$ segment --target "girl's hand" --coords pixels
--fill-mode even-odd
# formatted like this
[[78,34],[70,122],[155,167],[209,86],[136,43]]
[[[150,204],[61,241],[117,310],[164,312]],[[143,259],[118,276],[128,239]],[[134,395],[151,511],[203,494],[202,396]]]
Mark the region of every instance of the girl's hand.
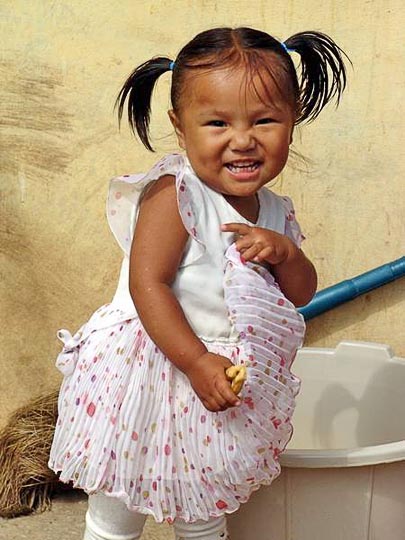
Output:
[[221,230],[225,232],[233,232],[237,234],[236,248],[241,254],[241,259],[246,261],[261,262],[266,262],[272,265],[277,265],[291,259],[296,253],[299,250],[287,236],[270,230],[241,223],[229,223],[221,226]]
[[185,372],[194,390],[205,407],[207,409],[212,412],[218,412],[239,405],[240,401],[231,388],[231,385],[225,374],[225,370],[233,365],[228,358],[213,353],[207,352],[195,360]]
[[317,282],[317,277],[315,269],[311,262],[299,248],[286,236],[270,230],[239,223],[229,223],[221,226],[222,231],[236,233],[237,237],[235,244],[241,256],[242,261],[264,262],[270,265],[271,272],[284,295],[296,306],[302,306],[307,304],[315,294]]

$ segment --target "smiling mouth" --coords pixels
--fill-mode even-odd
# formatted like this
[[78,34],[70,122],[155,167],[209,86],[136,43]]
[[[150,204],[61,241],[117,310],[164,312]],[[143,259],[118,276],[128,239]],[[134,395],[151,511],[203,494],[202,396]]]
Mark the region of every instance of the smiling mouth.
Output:
[[260,166],[260,162],[256,161],[255,162],[251,161],[253,162],[239,163],[228,163],[224,166],[233,173],[243,173],[243,172],[247,173],[256,171],[259,167]]

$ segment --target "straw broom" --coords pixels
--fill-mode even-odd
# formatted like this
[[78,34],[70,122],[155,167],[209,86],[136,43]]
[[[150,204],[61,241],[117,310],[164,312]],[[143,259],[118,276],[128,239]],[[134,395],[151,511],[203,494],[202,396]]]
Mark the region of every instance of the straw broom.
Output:
[[38,511],[43,511],[50,508],[52,494],[57,490],[67,489],[58,480],[57,475],[48,468],[47,464],[57,418],[57,410],[58,390],[31,401],[12,414],[7,425],[0,433],[0,517],[9,518]]

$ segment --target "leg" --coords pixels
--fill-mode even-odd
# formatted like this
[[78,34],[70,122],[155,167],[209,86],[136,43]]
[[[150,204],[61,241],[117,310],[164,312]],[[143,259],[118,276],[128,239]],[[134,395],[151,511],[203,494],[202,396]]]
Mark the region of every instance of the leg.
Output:
[[84,540],[138,540],[141,536],[146,519],[146,515],[141,514],[129,511],[126,506],[122,501],[107,496],[102,493],[89,495],[89,503],[88,510],[86,514],[86,526]]
[[184,521],[176,519],[174,523],[175,535],[175,540],[229,540],[227,529],[225,515],[218,518],[212,518],[208,521],[197,521],[193,523],[185,523]]

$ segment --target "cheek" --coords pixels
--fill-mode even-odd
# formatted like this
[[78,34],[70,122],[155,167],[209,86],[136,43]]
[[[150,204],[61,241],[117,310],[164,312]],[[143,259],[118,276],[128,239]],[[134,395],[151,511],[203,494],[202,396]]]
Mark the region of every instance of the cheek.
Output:
[[292,135],[291,130],[285,129],[279,134],[279,138],[278,142],[279,142],[280,151],[285,152],[288,154],[290,145],[291,143],[291,137]]
[[218,143],[218,140],[205,136],[201,136],[194,140],[195,144],[193,150],[199,155],[200,155],[202,159],[206,158],[213,159],[219,156],[223,147]]
[[282,170],[287,162],[289,155],[289,142],[286,140],[281,140],[271,142],[268,147],[269,152],[269,156],[271,161],[277,169]]
[[289,139],[284,133],[282,136],[268,138],[266,142],[266,146],[269,152],[275,156],[279,155],[281,156],[288,155],[289,149],[290,144]]

